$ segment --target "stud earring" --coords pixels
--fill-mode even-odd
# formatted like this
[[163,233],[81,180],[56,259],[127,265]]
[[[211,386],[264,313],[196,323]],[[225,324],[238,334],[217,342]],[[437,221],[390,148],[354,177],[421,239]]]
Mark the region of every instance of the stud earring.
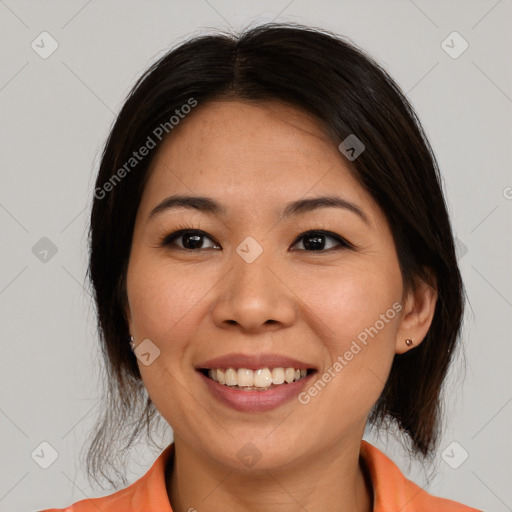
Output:
[[135,345],[133,336],[130,336],[130,344],[129,342],[132,352],[136,351],[135,350]]
[[406,339],[405,341],[406,345],[410,347],[411,346],[413,345],[413,340],[411,339]]

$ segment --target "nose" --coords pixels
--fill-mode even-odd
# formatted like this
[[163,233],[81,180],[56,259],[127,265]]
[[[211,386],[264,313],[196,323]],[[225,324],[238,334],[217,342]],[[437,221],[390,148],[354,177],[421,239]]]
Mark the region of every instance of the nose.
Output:
[[233,253],[231,271],[227,273],[215,288],[216,292],[212,314],[215,325],[220,328],[237,328],[242,331],[251,333],[277,330],[292,325],[295,320],[298,309],[295,302],[295,297],[289,285],[278,270],[277,265],[272,265],[272,258],[266,256],[265,250],[256,260],[250,263],[246,261],[235,252]]

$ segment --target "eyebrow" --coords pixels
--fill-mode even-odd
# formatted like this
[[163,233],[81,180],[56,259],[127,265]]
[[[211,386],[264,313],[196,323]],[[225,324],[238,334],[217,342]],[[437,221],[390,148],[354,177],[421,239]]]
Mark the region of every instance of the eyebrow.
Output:
[[[287,204],[280,214],[280,221],[291,216],[298,215],[315,210],[320,208],[333,207],[346,209],[358,215],[366,224],[370,225],[368,217],[360,207],[353,203],[341,197],[333,195],[310,198],[297,200]],[[186,208],[209,214],[218,215],[226,215],[226,208],[211,198],[203,196],[173,195],[166,198],[150,211],[149,218],[151,218],[162,212],[175,208]]]

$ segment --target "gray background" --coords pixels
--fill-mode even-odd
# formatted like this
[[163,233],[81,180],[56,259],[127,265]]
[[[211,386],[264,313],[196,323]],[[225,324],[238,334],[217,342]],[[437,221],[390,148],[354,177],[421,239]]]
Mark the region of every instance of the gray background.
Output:
[[[172,44],[212,28],[239,28],[271,19],[316,25],[349,37],[384,65],[408,95],[419,114],[439,160],[459,251],[460,263],[469,299],[463,332],[467,370],[464,377],[461,357],[451,372],[445,406],[450,415],[437,458],[437,472],[431,476],[419,463],[409,464],[394,438],[366,436],[395,460],[402,470],[428,491],[490,511],[512,511],[511,467],[512,453],[511,319],[512,307],[512,282],[510,269],[512,212],[511,137],[512,125],[511,0],[449,1],[404,0],[390,1],[266,0],[257,2],[220,0],[162,1],[44,1],[0,0],[0,141],[0,224],[2,236],[0,294],[2,356],[0,416],[0,511],[20,512],[67,505],[75,501],[108,493],[88,485],[78,459],[84,436],[92,425],[102,391],[99,382],[98,353],[90,291],[85,281],[87,222],[100,149],[127,92],[141,72]],[[159,452],[143,445],[134,451],[128,478],[133,482],[146,471]],[[43,469],[30,455],[46,440],[59,454],[49,469]],[[456,59],[447,53],[441,43],[456,30],[470,46]],[[40,43],[43,30],[51,33],[59,48],[45,60],[31,48],[32,41],[49,48],[49,40]],[[462,48],[460,39],[447,41],[452,53]]]

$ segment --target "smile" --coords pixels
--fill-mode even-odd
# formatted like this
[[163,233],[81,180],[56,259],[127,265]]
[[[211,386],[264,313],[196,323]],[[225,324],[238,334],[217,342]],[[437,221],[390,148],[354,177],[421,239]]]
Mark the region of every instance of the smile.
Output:
[[283,385],[289,384],[301,380],[314,371],[313,369],[298,369],[291,367],[286,368],[282,367],[277,367],[273,368],[262,368],[255,370],[244,368],[223,368],[203,369],[199,370],[210,379],[225,386],[244,391],[263,391]]

